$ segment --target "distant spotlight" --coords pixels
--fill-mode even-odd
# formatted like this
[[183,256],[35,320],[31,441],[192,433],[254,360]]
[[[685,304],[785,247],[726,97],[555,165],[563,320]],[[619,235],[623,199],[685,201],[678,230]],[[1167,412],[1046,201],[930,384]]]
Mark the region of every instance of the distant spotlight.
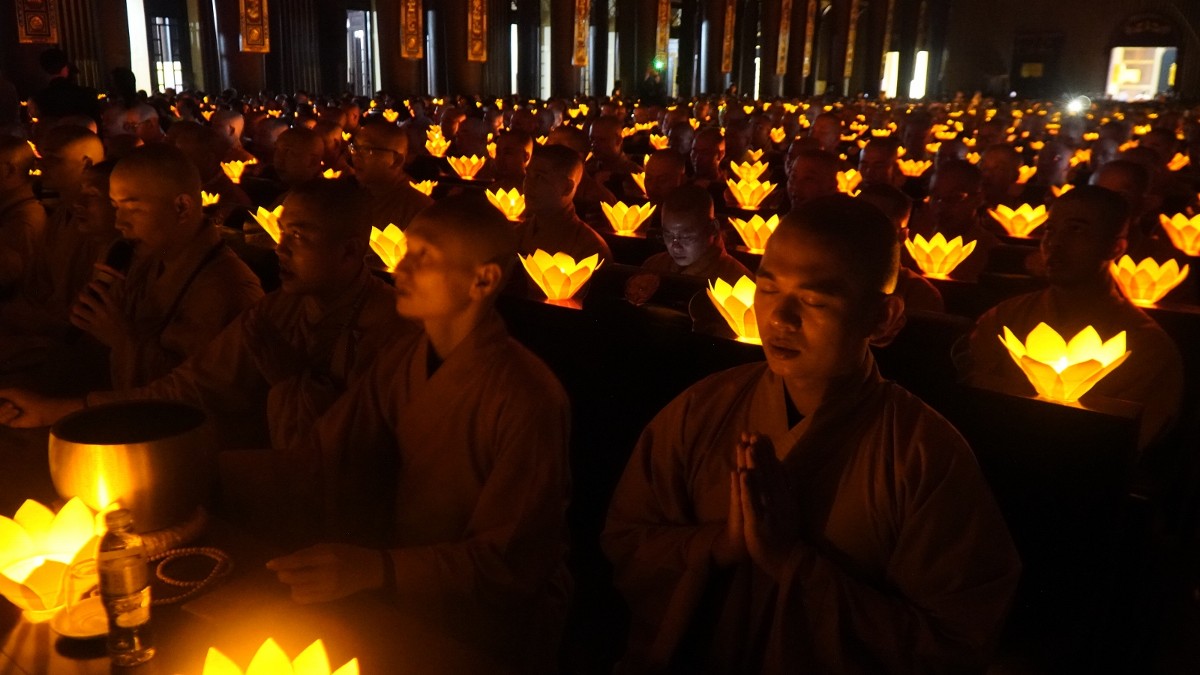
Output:
[[1090,109],[1091,105],[1091,100],[1085,96],[1080,96],[1072,99],[1067,103],[1067,110],[1069,114],[1078,115]]
[[660,58],[655,58],[652,63],[654,70],[662,72],[665,66],[664,61]]

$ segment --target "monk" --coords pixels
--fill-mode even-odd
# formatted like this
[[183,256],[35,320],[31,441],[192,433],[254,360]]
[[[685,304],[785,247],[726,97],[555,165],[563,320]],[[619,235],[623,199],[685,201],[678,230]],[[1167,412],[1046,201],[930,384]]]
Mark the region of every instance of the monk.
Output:
[[71,323],[109,348],[112,385],[116,388],[138,387],[162,376],[208,344],[222,328],[263,295],[257,278],[222,242],[216,230],[205,221],[200,202],[200,178],[194,165],[178,150],[161,143],[140,148],[116,164],[110,179],[110,197],[117,210],[116,227],[123,237],[136,245],[135,256],[128,273],[98,263],[95,268],[112,281],[97,277],[83,289],[71,311]]
[[[908,237],[908,224],[912,209],[912,201],[903,191],[891,185],[875,184],[862,188],[857,198],[874,206],[884,213],[895,229],[899,241],[903,242]],[[897,284],[893,293],[904,300],[905,312],[918,311],[941,313],[946,310],[941,294],[933,284],[913,270],[901,265],[898,271]]]
[[796,154],[790,165],[786,190],[789,203],[793,209],[814,198],[838,194],[837,176],[839,169],[838,158],[825,150],[805,149]]
[[1109,264],[1124,253],[1127,206],[1119,194],[1097,186],[1079,186],[1053,201],[1040,247],[1050,287],[1003,302],[980,317],[969,339],[969,353],[959,358],[960,373],[973,385],[1024,395],[1034,395],[1034,390],[999,340],[1007,326],[1021,341],[1040,323],[1046,323],[1068,341],[1086,326],[1093,326],[1104,341],[1125,330],[1129,357],[1080,399],[1085,405],[1093,397],[1102,396],[1135,402],[1144,405],[1139,442],[1142,450],[1164,435],[1177,415],[1183,388],[1183,368],[1180,353],[1171,338],[1148,316],[1125,299],[1109,273]]
[[[683,157],[676,151],[669,148],[651,153],[644,167],[645,198],[652,204],[662,204],[666,197],[677,188],[685,184],[686,180],[686,163]],[[634,194],[640,199],[642,191],[634,185]]]
[[364,125],[360,130],[351,147],[356,177],[369,196],[371,205],[369,220],[370,225],[383,229],[392,224],[405,230],[415,215],[432,203],[432,199],[411,187],[411,177],[405,172],[405,164],[408,151],[408,134],[394,125],[376,123]]
[[927,240],[940,232],[948,241],[961,236],[964,245],[974,240],[977,244],[971,254],[949,274],[953,279],[975,281],[987,267],[990,250],[1000,244],[999,239],[988,230],[981,219],[993,220],[987,215],[981,217],[980,212],[984,203],[982,176],[978,168],[966,161],[952,160],[941,164],[933,174],[927,208],[922,210],[918,218],[914,218],[911,230],[913,234],[920,234]]
[[1004,522],[967,444],[951,425],[915,397],[879,376],[868,345],[889,339],[902,315],[902,303],[891,294],[898,265],[898,244],[893,227],[877,209],[844,195],[817,199],[785,217],[769,241],[758,274],[755,306],[767,361],[721,372],[693,386],[659,413],[640,438],[613,497],[602,542],[633,615],[623,672],[738,673],[957,672],[985,665],[1016,586],[1020,566]]
[[34,196],[30,173],[34,168],[35,157],[32,149],[26,141],[5,135],[0,140],[0,302],[12,297],[18,292],[31,272],[33,261],[40,255],[46,221],[46,213]]
[[310,442],[278,454],[286,466],[307,468],[300,494],[324,494],[322,509],[335,539],[268,562],[299,603],[322,602],[369,590],[393,599],[431,631],[471,645],[518,673],[554,672],[567,589],[565,512],[568,496],[567,442],[570,413],[565,393],[547,366],[508,335],[493,303],[517,257],[511,228],[498,212],[476,196],[454,196],[441,201],[420,214],[408,229],[409,251],[395,272],[396,311],[424,327],[419,339],[386,351],[358,384],[316,423]]
[[21,427],[44,426],[81,407],[120,400],[161,399],[188,402],[205,410],[216,426],[224,448],[265,447],[269,443],[263,431],[268,430],[271,447],[287,447],[367,369],[383,346],[416,334],[415,326],[395,315],[392,288],[366,270],[363,257],[369,246],[368,203],[360,189],[346,182],[321,180],[299,186],[288,195],[280,225],[283,236],[278,246],[282,286],[242,314],[216,336],[209,345],[164,376],[142,387],[111,391],[97,391],[78,399],[43,399],[25,391],[0,391],[0,398],[11,402],[6,410],[0,405],[0,423]]
[[215,111],[209,120],[211,128],[215,130],[221,139],[224,148],[223,161],[249,161],[254,159],[253,155],[244,148],[242,141],[245,128],[245,120],[242,114],[234,110],[223,110]]
[[577,153],[566,146],[546,146],[536,147],[527,171],[523,190],[526,201],[526,219],[520,228],[518,249],[524,256],[540,249],[552,254],[561,252],[570,255],[577,261],[597,253],[602,260],[612,260],[612,253],[605,240],[576,215],[573,200],[583,173],[583,162]]

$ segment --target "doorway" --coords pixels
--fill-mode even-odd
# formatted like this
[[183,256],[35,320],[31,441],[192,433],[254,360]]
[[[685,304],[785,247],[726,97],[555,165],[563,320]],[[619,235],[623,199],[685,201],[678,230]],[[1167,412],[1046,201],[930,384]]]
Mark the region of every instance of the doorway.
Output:
[[375,45],[375,18],[373,10],[349,10],[346,14],[347,58],[347,82],[349,90],[359,96],[371,96],[376,89],[375,64],[377,55]]

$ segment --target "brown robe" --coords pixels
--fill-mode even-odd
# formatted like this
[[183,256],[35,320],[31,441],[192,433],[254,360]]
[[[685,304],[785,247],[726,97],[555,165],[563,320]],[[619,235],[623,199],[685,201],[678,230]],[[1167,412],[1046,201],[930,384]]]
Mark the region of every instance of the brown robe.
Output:
[[[980,667],[996,638],[1017,582],[1019,562],[1007,529],[968,446],[951,425],[901,387],[881,379],[869,355],[858,373],[835,384],[819,409],[789,430],[783,381],[760,362],[715,374],[692,387],[661,411],[643,433],[614,495],[602,544],[615,567],[615,581],[633,610],[629,649],[623,664],[627,672],[796,673],[938,672]],[[726,530],[730,473],[734,468],[734,448],[744,430],[770,436],[801,504],[802,533],[793,545],[778,585],[749,561],[721,571],[712,562],[713,542]]]
[[328,535],[362,544],[389,547],[394,567],[394,591],[401,607],[421,615],[424,626],[476,646],[496,659],[529,673],[553,670],[569,584],[565,563],[567,539],[565,516],[569,487],[567,457],[570,411],[565,393],[547,366],[509,336],[500,317],[493,312],[429,375],[432,348],[427,337],[386,350],[363,379],[316,423],[311,442],[280,454],[280,459],[300,476],[299,485],[321,484],[318,490],[299,489],[300,494],[324,493]]
[[920,311],[941,313],[945,311],[945,306],[941,294],[929,281],[919,274],[902,266],[899,270],[897,284],[893,294],[903,299],[905,303],[905,311]]
[[529,215],[519,228],[520,239],[518,249],[522,255],[527,256],[540,249],[552,255],[556,253],[566,253],[578,262],[594,254],[598,255],[600,260],[614,262],[610,248],[604,239],[594,230],[576,216],[572,207],[568,221],[550,224],[539,223],[537,216]]
[[29,188],[25,187],[0,197],[0,301],[13,296],[24,283],[30,272],[33,261],[41,254],[46,222],[46,213]]
[[130,389],[89,393],[88,406],[117,400],[158,399],[184,401],[205,409],[215,423],[223,448],[268,447],[280,447],[291,445],[310,429],[315,420],[364,373],[384,346],[416,336],[417,327],[396,315],[392,288],[363,270],[350,288],[330,303],[320,304],[316,298],[277,291],[266,296],[223,329],[206,347],[164,376],[144,386]]
[[383,230],[390,224],[394,224],[402,230],[406,229],[414,217],[425,208],[434,202],[431,198],[411,187],[407,181],[386,191],[380,192],[370,192],[371,212],[371,225]]
[[661,252],[651,256],[643,262],[642,269],[659,274],[679,274],[704,278],[713,281],[719,278],[733,286],[743,275],[754,280],[754,274],[722,248],[714,246],[711,250],[687,267],[680,267],[670,256],[668,252]]
[[110,349],[110,369],[113,389],[124,389],[144,385],[166,375],[188,357],[198,353],[234,318],[261,298],[263,293],[257,277],[222,241],[215,228],[205,224],[197,232],[183,252],[169,262],[151,254],[136,257],[124,281],[114,283],[112,289],[132,330]]
[[1183,390],[1183,368],[1181,356],[1174,342],[1151,318],[1120,295],[1111,282],[1109,293],[1097,297],[1094,304],[1087,306],[1065,301],[1050,288],[1004,301],[979,318],[969,340],[969,354],[960,364],[960,371],[972,385],[1023,395],[1036,395],[1034,389],[998,338],[1007,326],[1022,343],[1038,323],[1045,322],[1068,341],[1087,325],[1093,326],[1102,340],[1108,340],[1124,329],[1129,357],[1079,400],[1086,405],[1093,396],[1101,396],[1135,402],[1144,405],[1139,443],[1143,449],[1166,431],[1178,414]]

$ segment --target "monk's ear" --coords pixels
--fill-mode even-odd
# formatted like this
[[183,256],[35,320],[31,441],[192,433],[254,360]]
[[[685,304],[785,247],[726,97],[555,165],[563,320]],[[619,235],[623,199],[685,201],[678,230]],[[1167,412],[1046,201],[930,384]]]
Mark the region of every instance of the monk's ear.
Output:
[[1122,236],[1117,238],[1108,252],[1107,259],[1111,261],[1119,258],[1126,252],[1128,244],[1127,238]]
[[190,194],[182,193],[177,195],[174,201],[174,206],[177,213],[182,217],[191,212],[196,205],[196,201]]
[[869,344],[878,347],[884,347],[891,343],[906,323],[905,304],[901,296],[894,294],[888,294],[882,298],[878,306],[875,322],[869,336]]
[[470,292],[472,300],[481,300],[495,295],[500,289],[503,276],[503,270],[499,264],[494,262],[487,262],[477,268],[474,281],[471,287]]

